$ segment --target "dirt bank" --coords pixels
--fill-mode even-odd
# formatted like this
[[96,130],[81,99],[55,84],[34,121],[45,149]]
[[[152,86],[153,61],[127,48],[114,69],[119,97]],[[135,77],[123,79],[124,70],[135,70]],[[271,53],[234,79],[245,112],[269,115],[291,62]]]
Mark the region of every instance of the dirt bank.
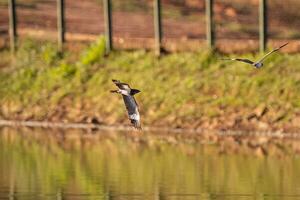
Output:
[[[298,54],[292,55],[280,53],[270,57],[263,68],[258,70],[244,64],[235,62],[224,62],[217,58],[225,56],[202,49],[197,52],[185,52],[171,54],[158,58],[152,53],[143,50],[139,51],[114,52],[108,56],[104,56],[105,49],[104,40],[100,39],[88,47],[81,48],[76,52],[68,51],[64,56],[57,52],[55,44],[49,43],[39,43],[30,40],[22,44],[13,63],[9,61],[10,55],[8,51],[2,51],[0,82],[0,115],[2,119],[86,123],[91,123],[108,125],[129,124],[121,96],[114,95],[109,92],[115,87],[111,80],[116,79],[129,83],[132,87],[139,89],[143,92],[135,96],[140,107],[143,126],[197,129],[227,130],[300,132],[300,101],[299,66],[300,58]],[[259,55],[247,54],[242,56],[253,60],[258,59]]]

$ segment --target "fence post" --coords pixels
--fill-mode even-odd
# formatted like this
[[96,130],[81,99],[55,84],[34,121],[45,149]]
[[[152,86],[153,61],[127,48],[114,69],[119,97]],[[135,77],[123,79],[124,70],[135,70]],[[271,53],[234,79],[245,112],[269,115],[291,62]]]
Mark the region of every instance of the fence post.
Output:
[[207,39],[207,43],[210,48],[214,48],[215,42],[214,34],[214,30],[213,13],[213,0],[206,0],[206,17]]
[[106,49],[106,54],[108,54],[112,49],[113,51],[113,46],[112,23],[112,15],[111,0],[103,0],[104,14],[105,27],[105,31]]
[[159,56],[161,54],[162,46],[162,32],[161,15],[161,1],[159,0],[154,0],[154,22],[155,40],[155,53]]
[[260,48],[260,52],[264,52],[266,49],[268,36],[267,31],[268,27],[267,20],[267,0],[260,0],[259,9],[259,30]]
[[57,20],[58,38],[58,47],[61,52],[63,49],[63,45],[65,41],[65,5],[64,0],[57,0]]
[[9,28],[10,46],[11,52],[14,53],[16,49],[17,35],[17,30],[16,7],[15,0],[9,0]]

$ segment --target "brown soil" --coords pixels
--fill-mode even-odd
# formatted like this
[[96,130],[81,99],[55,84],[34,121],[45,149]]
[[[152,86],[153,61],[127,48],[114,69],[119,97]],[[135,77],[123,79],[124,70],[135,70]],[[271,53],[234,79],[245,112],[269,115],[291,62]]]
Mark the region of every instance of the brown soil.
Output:
[[[271,111],[266,106],[260,106],[254,110],[250,110],[246,108],[236,110],[228,108],[229,109],[219,108],[220,115],[213,117],[190,117],[187,119],[176,116],[176,114],[159,120],[148,120],[142,113],[142,127],[155,127],[155,130],[162,130],[166,128],[171,129],[201,130],[222,131],[241,131],[250,132],[254,131],[267,132],[294,133],[299,134],[300,128],[300,113],[295,113],[289,121],[283,120],[284,114]],[[123,117],[117,118],[108,113],[104,113],[98,110],[96,112],[93,104],[81,101],[74,104],[72,97],[65,97],[59,104],[50,106],[36,105],[32,105],[28,107],[22,107],[12,102],[8,104],[2,104],[0,119],[10,120],[50,122],[67,123],[84,123],[99,125],[118,126],[121,124],[131,127],[130,123],[125,112]]]

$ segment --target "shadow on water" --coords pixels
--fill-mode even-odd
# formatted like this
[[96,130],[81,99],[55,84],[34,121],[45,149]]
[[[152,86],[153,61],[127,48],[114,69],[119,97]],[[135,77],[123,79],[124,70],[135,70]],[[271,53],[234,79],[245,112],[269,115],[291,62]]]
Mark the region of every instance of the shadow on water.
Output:
[[89,134],[78,131],[61,132],[57,130],[25,129],[2,128],[0,132],[0,199],[155,199],[159,200],[196,199],[293,199],[300,198],[300,160],[297,156],[274,157],[260,157],[240,154],[232,155],[220,154],[217,145],[189,144],[174,144],[163,142],[158,135],[149,142],[136,142],[136,136],[132,137],[122,133]]

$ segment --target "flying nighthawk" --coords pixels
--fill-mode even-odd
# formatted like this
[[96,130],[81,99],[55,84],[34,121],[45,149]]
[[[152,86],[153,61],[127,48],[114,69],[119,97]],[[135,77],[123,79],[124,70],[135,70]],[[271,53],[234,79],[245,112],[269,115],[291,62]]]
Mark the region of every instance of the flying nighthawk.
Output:
[[134,97],[134,95],[140,92],[140,90],[135,89],[131,89],[129,85],[127,83],[123,83],[118,80],[112,80],[115,85],[120,89],[117,90],[113,90],[110,92],[114,93],[118,93],[122,95],[128,114],[128,116],[131,122],[135,128],[140,129],[141,129],[140,116],[139,112],[138,105]]
[[261,68],[263,65],[263,61],[270,55],[275,52],[279,50],[288,44],[289,43],[285,43],[285,44],[275,49],[274,49],[265,55],[259,60],[255,62],[256,61],[252,61],[248,59],[238,58],[224,58],[221,60],[230,60],[243,62],[251,65],[255,67],[256,68]]

